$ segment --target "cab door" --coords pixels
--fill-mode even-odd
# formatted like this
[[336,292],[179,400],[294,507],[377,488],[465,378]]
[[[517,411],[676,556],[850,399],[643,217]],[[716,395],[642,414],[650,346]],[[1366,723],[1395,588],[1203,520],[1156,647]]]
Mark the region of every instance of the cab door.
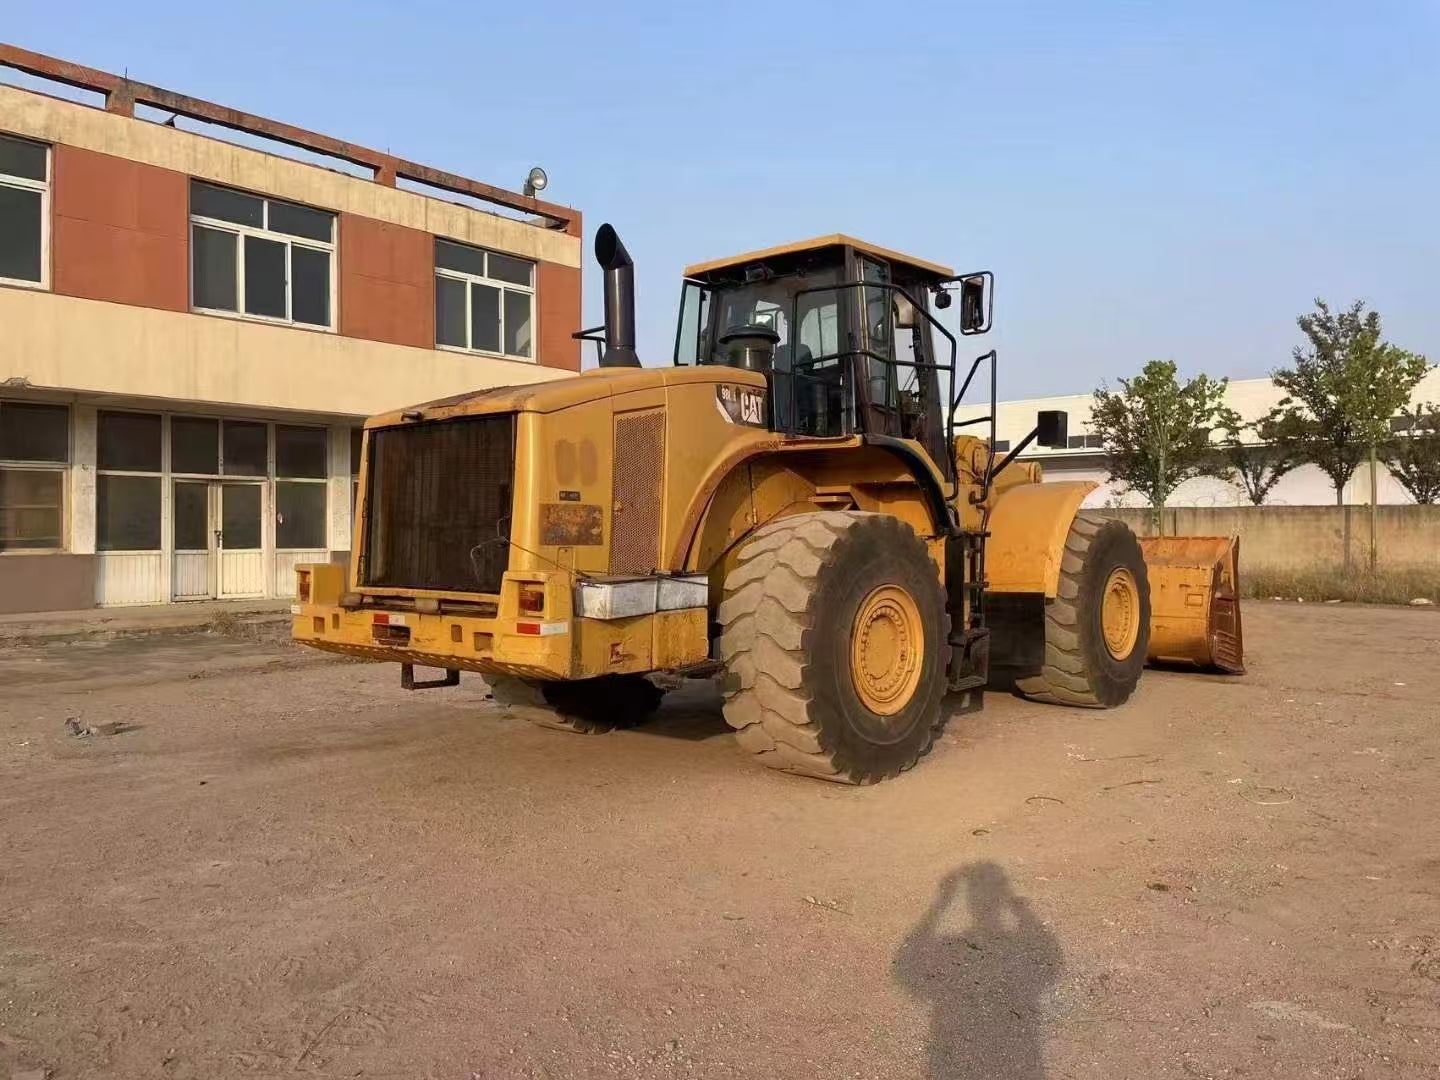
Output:
[[[857,365],[864,382],[865,397],[863,430],[872,433],[899,436],[901,432],[898,385],[894,356],[894,306],[890,289],[882,287],[861,287],[855,306],[861,346],[864,351]],[[866,254],[854,253],[854,280],[886,286],[891,282],[891,271],[888,262]]]

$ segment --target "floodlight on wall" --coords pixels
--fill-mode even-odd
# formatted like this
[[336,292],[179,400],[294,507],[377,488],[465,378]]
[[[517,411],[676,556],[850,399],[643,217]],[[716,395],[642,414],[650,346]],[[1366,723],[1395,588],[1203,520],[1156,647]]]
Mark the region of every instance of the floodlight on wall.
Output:
[[540,191],[544,190],[548,183],[548,177],[543,168],[535,165],[529,172],[524,183],[523,194],[529,197],[533,197]]

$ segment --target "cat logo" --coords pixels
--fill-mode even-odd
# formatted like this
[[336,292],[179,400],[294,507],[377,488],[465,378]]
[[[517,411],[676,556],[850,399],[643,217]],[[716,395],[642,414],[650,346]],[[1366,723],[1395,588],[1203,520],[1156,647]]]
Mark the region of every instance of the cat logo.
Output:
[[766,395],[764,390],[749,387],[723,384],[716,387],[717,406],[727,421],[731,423],[764,428],[768,426],[767,420]]

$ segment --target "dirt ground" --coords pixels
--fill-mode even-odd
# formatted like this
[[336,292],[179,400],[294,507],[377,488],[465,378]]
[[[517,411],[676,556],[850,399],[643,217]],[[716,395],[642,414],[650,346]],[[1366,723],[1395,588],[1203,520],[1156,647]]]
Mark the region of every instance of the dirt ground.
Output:
[[[1080,1078],[1435,1077],[1440,1063],[1440,613],[1421,610],[1251,603],[1245,615],[1251,674],[1239,679],[1149,671],[1130,705],[1111,714],[1068,711],[990,694],[982,711],[956,717],[933,755],[900,781],[857,790],[765,773],[736,754],[708,686],[673,695],[652,726],[589,738],[536,729],[486,703],[482,683],[407,695],[393,668],[333,662],[279,645],[180,637],[7,650],[0,665],[0,1074],[109,1078],[310,1075],[377,1078],[640,1077]],[[70,735],[67,717],[115,734]]]

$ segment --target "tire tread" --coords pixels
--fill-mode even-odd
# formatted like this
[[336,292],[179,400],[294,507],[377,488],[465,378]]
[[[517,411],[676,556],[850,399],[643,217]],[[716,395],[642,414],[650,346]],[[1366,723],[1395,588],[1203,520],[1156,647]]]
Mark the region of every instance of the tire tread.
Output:
[[[1119,524],[1079,513],[1074,519],[1065,540],[1056,599],[1047,603],[1045,617],[1045,661],[1039,672],[1016,678],[1014,686],[1021,695],[1036,701],[1069,706],[1099,709],[1110,707],[1097,691],[1085,653],[1080,631],[1081,617],[1080,600],[1085,569],[1092,546],[1104,530]],[[1141,616],[1148,618],[1148,588]],[[1135,646],[1143,649],[1144,633]]]
[[[827,748],[820,720],[812,714],[813,699],[805,690],[806,638],[818,619],[812,606],[823,572],[835,563],[840,545],[858,525],[893,530],[895,545],[910,545],[928,560],[923,543],[908,525],[894,516],[856,511],[825,511],[787,516],[758,528],[740,550],[738,563],[725,582],[725,597],[718,610],[721,656],[728,672],[724,685],[726,723],[736,730],[737,743],[762,765],[786,772],[846,783],[870,782],[895,775],[914,765],[914,760],[875,776]],[[915,761],[929,751],[941,722],[931,725]],[[942,650],[948,651],[948,617],[938,629]]]

